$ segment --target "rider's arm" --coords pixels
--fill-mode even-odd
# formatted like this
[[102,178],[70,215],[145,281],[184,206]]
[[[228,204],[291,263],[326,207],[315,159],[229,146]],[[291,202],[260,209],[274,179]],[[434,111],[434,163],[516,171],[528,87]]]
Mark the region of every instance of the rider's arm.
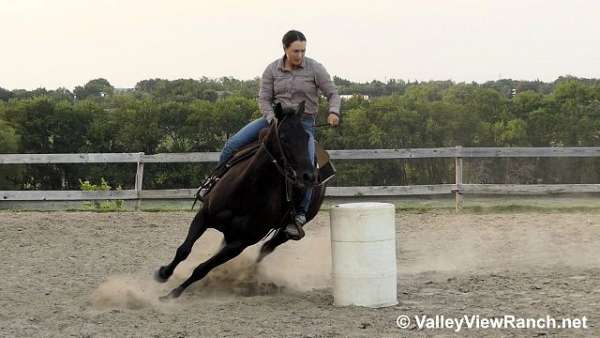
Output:
[[268,66],[265,70],[262,76],[260,83],[259,97],[258,99],[259,103],[259,107],[262,114],[267,120],[269,124],[274,117],[274,113],[272,105],[274,95],[273,82],[273,76],[271,66]]
[[319,62],[315,66],[315,70],[317,85],[328,101],[329,107],[329,112],[340,116],[340,111],[341,99],[333,82],[329,74],[324,67]]

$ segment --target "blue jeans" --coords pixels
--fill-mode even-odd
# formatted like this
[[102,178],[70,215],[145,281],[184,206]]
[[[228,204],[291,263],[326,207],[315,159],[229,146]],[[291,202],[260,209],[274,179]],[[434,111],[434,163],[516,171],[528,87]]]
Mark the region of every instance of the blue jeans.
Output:
[[[220,155],[219,164],[221,164],[229,160],[237,150],[257,140],[260,132],[264,128],[268,127],[268,123],[265,118],[262,117],[251,122],[245,126],[234,135],[228,139]],[[310,115],[305,115],[302,120],[302,125],[309,136],[308,149],[309,162],[312,164],[314,169],[315,146],[314,127],[314,116]],[[296,212],[304,211],[306,213],[310,204],[312,193],[312,186],[309,185],[306,189],[303,200],[299,206],[300,210],[296,210]]]

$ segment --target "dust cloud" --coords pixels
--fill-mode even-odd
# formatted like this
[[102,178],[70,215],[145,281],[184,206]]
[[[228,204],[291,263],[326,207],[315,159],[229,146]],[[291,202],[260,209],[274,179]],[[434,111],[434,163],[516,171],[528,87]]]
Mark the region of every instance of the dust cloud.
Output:
[[[330,287],[331,264],[329,230],[326,226],[307,230],[307,236],[300,242],[288,242],[278,248],[260,263],[256,263],[259,250],[264,241],[246,249],[241,255],[214,269],[203,279],[191,285],[182,295],[192,294],[204,297],[247,296],[265,295],[286,292],[302,292]],[[113,308],[136,309],[147,307],[160,307],[164,304],[157,299],[166,294],[190,276],[194,268],[219,250],[223,238],[221,234],[210,229],[196,242],[189,257],[177,267],[173,275],[166,284],[156,283],[149,272],[141,272],[130,275],[118,275],[110,276],[92,293],[91,300],[93,307],[100,310]]]

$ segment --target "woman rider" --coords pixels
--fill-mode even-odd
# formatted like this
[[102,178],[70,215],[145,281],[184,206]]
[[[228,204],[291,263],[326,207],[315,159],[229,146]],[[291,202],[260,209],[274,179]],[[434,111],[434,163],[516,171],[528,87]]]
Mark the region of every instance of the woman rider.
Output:
[[[306,39],[302,32],[291,30],[284,35],[282,41],[285,54],[282,58],[276,60],[267,66],[262,76],[259,94],[259,106],[263,116],[245,126],[227,141],[220,156],[219,165],[228,161],[237,150],[257,140],[260,130],[268,126],[274,117],[273,104],[280,103],[284,106],[297,106],[300,102],[305,101],[305,114],[301,123],[309,136],[308,153],[310,162],[314,163],[315,150],[314,135],[314,127],[319,101],[318,90],[322,92],[328,100],[329,109],[328,122],[331,126],[339,125],[340,109],[340,98],[328,72],[321,64],[311,58],[305,57],[306,45]],[[299,238],[301,231],[297,228],[306,223],[306,217],[312,193],[312,187],[307,187],[303,200],[295,206],[294,224],[287,225],[284,230],[290,238]]]

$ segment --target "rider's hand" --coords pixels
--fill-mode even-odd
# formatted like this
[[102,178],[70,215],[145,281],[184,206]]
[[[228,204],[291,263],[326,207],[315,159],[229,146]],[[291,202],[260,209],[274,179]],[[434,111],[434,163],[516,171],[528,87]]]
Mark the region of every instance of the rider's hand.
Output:
[[339,119],[338,115],[334,113],[330,113],[328,116],[328,124],[333,127],[338,126],[339,124]]

